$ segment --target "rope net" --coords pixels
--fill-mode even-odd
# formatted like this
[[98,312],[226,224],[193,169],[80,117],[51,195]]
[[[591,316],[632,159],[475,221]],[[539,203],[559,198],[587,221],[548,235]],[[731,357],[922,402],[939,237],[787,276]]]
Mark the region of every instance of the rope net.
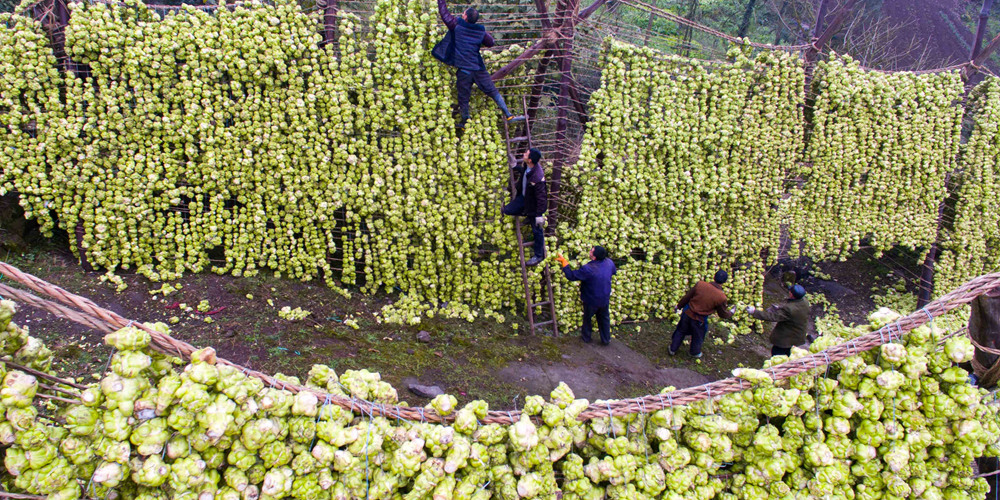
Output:
[[[915,312],[877,330],[822,351],[770,367],[765,370],[776,382],[837,362],[902,338],[908,332],[931,322],[937,317],[969,303],[979,296],[1000,288],[1000,272],[977,277]],[[197,348],[136,321],[129,320],[92,302],[86,298],[69,292],[4,262],[0,262],[0,273],[11,280],[52,300],[39,298],[27,292],[0,284],[0,294],[47,311],[58,317],[68,319],[102,331],[112,331],[131,326],[147,331],[152,339],[150,346],[162,354],[188,359]],[[702,385],[679,389],[671,392],[590,404],[577,418],[581,421],[640,413],[651,413],[659,410],[715,398],[747,389],[749,385],[736,376]],[[418,422],[449,423],[454,421],[455,415],[441,415],[431,409],[388,405],[335,395],[280,380],[267,374],[251,370],[219,357],[216,364],[234,367],[248,376],[258,378],[267,385],[294,393],[311,392],[319,399],[357,413]],[[491,410],[481,422],[485,424],[513,424],[519,420],[521,411]]]

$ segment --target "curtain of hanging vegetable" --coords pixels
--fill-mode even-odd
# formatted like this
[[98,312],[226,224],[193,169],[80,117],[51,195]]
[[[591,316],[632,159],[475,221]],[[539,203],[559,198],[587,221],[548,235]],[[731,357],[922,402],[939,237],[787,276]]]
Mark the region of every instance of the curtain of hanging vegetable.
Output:
[[955,188],[954,202],[946,205],[941,257],[935,267],[935,292],[940,295],[946,293],[949,287],[981,274],[1000,270],[1000,168],[998,153],[1000,144],[1000,79],[989,77],[973,90],[969,97],[968,112],[972,118],[972,131],[968,142],[963,148],[958,171],[953,177]]
[[[726,292],[737,302],[756,303],[761,300],[764,268],[777,257],[780,221],[778,208],[784,189],[784,176],[802,148],[802,112],[804,75],[800,60],[791,54],[763,52],[755,56],[738,48],[730,50],[731,63],[716,64],[665,56],[652,50],[610,40],[605,45],[601,88],[591,96],[591,117],[578,162],[566,179],[580,194],[574,222],[560,228],[560,247],[584,260],[591,244],[605,244],[612,256],[623,259],[614,282],[613,318],[669,316],[677,299],[698,279],[707,279],[717,268],[732,271]],[[579,322],[579,305],[572,293],[561,293],[560,309],[565,323]]]
[[[154,280],[173,280],[183,273],[207,270],[249,276],[264,268],[299,279],[324,278],[331,286],[363,284],[362,291],[400,292],[402,299],[384,313],[387,320],[414,323],[427,310],[473,319],[476,305],[490,314],[515,302],[519,283],[511,223],[498,212],[507,195],[507,164],[492,102],[476,112],[460,143],[451,114],[453,74],[431,58],[429,48],[442,34],[430,0],[378,1],[367,35],[358,33],[358,19],[348,14],[340,16],[338,43],[320,48],[316,14],[304,14],[296,2],[278,0],[277,4],[220,8],[213,13],[189,7],[163,17],[141,4],[74,4],[66,38],[67,53],[93,71],[86,81],[71,72],[61,76],[38,24],[28,19],[8,16],[0,27],[2,66],[0,149],[4,188],[19,192],[28,217],[38,219],[47,235],[58,225],[71,234],[83,230],[79,248],[73,237],[70,244],[93,264],[110,270],[134,269]],[[515,46],[487,57],[501,63],[521,50]],[[211,250],[220,249],[220,260],[209,261]]]
[[[818,63],[815,83],[817,90],[805,158],[797,172],[805,181],[791,199],[788,218],[792,240],[805,242],[802,254],[818,259],[843,258],[859,249],[863,239],[878,255],[896,245],[926,251],[937,237],[938,208],[946,193],[945,178],[955,167],[961,134],[963,84],[957,71],[932,74],[886,73],[864,70],[848,56],[833,55],[830,60]],[[793,243],[792,255],[800,248]]]

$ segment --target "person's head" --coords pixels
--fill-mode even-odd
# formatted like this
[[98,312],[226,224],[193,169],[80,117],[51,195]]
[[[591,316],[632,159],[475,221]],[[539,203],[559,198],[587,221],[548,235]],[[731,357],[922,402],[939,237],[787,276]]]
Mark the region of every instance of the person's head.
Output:
[[806,294],[805,288],[800,285],[796,284],[789,287],[789,297],[793,299],[799,299],[803,298]]
[[599,261],[603,260],[608,257],[607,250],[601,246],[595,245],[590,251],[590,256],[592,260]]
[[541,152],[536,148],[531,148],[525,152],[523,158],[526,163],[532,166],[536,166],[540,160],[542,156]]
[[479,17],[479,13],[476,8],[472,7],[468,7],[465,11],[462,16],[464,20],[470,23],[474,24],[478,22]]
[[715,273],[714,279],[715,283],[720,284],[724,284],[728,279],[728,274],[725,270],[720,270]]

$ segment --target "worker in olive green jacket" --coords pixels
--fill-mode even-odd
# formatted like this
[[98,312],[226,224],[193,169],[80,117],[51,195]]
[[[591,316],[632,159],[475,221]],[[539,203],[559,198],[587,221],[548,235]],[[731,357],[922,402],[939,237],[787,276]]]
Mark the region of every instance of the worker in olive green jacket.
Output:
[[805,297],[806,293],[804,288],[800,285],[794,285],[789,288],[789,295],[787,301],[781,304],[777,304],[766,310],[759,310],[752,306],[747,307],[747,312],[753,317],[760,320],[776,323],[770,335],[769,340],[773,345],[771,351],[772,356],[791,354],[791,347],[805,343],[810,310],[810,306]]

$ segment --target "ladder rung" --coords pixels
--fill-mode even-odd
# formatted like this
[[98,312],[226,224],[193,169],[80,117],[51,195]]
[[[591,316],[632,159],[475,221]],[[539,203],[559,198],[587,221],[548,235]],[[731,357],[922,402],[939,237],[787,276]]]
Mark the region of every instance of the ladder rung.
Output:
[[535,243],[532,241],[525,241],[527,242],[523,242],[522,245],[523,247],[527,247],[532,245]]
[[537,323],[534,324],[535,327],[545,326],[546,325],[551,324],[555,321],[551,320],[548,320],[543,322]]
[[545,301],[543,302],[535,303],[531,306],[534,307],[539,307],[544,306],[550,304],[550,301]]
[[520,136],[518,137],[510,138],[509,137],[508,142],[522,142],[527,140],[529,138],[526,136]]

